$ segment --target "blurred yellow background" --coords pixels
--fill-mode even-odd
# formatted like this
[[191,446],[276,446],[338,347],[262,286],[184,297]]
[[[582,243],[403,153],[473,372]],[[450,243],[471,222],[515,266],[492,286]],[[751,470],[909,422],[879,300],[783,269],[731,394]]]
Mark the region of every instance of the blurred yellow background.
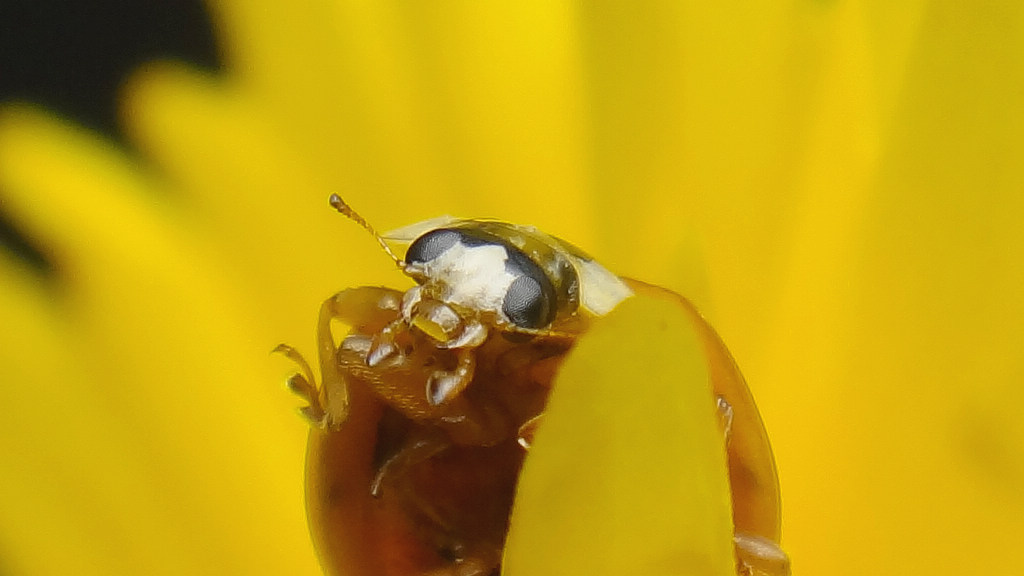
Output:
[[0,107],[0,210],[56,265],[55,282],[42,282],[9,253],[0,255],[0,569],[12,574],[317,573],[303,518],[301,484],[305,429],[281,383],[291,367],[266,353],[281,341],[312,352],[314,319],[319,301],[342,287],[403,281],[364,233],[326,208],[326,195],[338,191],[380,230],[447,213],[530,223],[584,247],[614,271],[671,287],[701,304],[745,371],[774,442],[784,498],[784,542],[798,574],[981,574],[1014,572],[1014,552],[1024,540],[1024,298],[1024,5],[1014,1],[576,2],[309,2],[223,0],[210,3],[227,70],[212,76],[180,63],[156,62],[140,67],[122,87],[122,111],[131,151],[26,102]]

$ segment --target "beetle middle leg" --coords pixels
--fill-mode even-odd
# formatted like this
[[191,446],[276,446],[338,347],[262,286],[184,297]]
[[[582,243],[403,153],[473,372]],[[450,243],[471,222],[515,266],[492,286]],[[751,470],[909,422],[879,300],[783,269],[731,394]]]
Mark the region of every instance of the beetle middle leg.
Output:
[[[375,472],[369,488],[373,497],[400,501],[413,525],[427,544],[434,548],[442,565],[426,573],[432,576],[486,576],[493,573],[495,567],[500,561],[500,546],[478,543],[478,530],[468,530],[460,524],[466,511],[460,506],[452,510],[450,501],[437,502],[437,494],[438,480],[448,475],[434,473],[431,468],[416,470],[436,458],[444,458],[442,454],[453,447],[446,434],[437,428],[414,425],[399,433],[400,440],[385,449],[384,454],[378,454]],[[384,430],[397,423],[385,417],[381,422],[384,428],[378,431],[378,442],[389,436]]]
[[426,397],[431,404],[436,406],[448,403],[462,392],[472,380],[475,372],[475,350],[471,348],[460,348],[453,350],[456,360],[456,366],[451,370],[436,370],[428,379],[426,385]]
[[375,497],[380,497],[385,481],[392,476],[403,474],[407,469],[436,455],[451,445],[450,441],[442,435],[436,434],[418,434],[414,437],[409,438],[396,450],[386,456],[378,466],[370,487],[370,493]]

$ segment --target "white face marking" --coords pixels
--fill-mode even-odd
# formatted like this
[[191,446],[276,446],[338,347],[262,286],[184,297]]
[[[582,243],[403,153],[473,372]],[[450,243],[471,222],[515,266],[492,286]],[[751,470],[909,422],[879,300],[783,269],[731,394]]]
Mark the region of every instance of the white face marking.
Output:
[[502,246],[493,245],[467,246],[459,241],[436,258],[418,265],[429,280],[424,284],[439,288],[440,298],[445,302],[469,309],[493,312],[505,322],[510,322],[501,310],[505,296],[515,277],[506,270],[507,252]]

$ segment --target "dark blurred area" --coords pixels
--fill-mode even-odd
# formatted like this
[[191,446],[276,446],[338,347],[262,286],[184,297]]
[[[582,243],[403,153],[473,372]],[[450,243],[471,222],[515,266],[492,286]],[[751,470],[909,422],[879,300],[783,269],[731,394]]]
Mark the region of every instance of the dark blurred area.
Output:
[[[178,59],[211,71],[221,69],[220,57],[209,18],[201,0],[0,0],[0,103],[19,101],[31,102],[114,140],[123,142],[118,116],[117,94],[123,79],[140,64],[157,59]],[[45,278],[53,270],[43,251],[24,236],[3,209],[4,190],[0,189],[0,245],[27,262]]]

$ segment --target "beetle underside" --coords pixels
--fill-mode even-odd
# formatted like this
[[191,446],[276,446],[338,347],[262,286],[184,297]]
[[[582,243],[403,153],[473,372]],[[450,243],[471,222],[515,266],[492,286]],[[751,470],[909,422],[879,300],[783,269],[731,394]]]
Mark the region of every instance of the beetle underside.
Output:
[[[307,510],[312,536],[325,573],[349,576],[497,576],[516,484],[532,430],[543,411],[552,381],[572,342],[563,338],[523,338],[494,331],[473,351],[475,368],[470,383],[455,397],[441,404],[432,403],[426,390],[431,375],[457,364],[460,351],[443,348],[425,334],[410,328],[395,341],[400,352],[370,367],[366,359],[379,332],[399,319],[401,292],[384,288],[363,287],[344,291],[326,302],[321,317],[322,389],[313,386],[309,369],[293,349],[283,351],[304,366],[305,377],[296,374],[289,383],[311,402],[305,413],[314,421],[307,454]],[[728,435],[729,470],[732,487],[738,574],[782,576],[789,574],[788,559],[778,546],[779,512],[777,477],[764,429],[743,379],[720,339],[686,300],[669,292],[635,283],[635,288],[680,301],[692,314],[705,344],[711,378]],[[353,327],[337,347],[329,329],[333,317]],[[343,400],[343,410],[332,409],[331,398]],[[331,421],[330,414],[344,414],[344,421]]]
[[[520,430],[542,412],[554,374],[570,345],[566,340],[507,338],[495,331],[475,351],[475,369],[471,383],[458,397],[442,405],[432,405],[424,392],[429,375],[456,362],[455,351],[438,347],[426,336],[412,329],[401,337],[401,354],[370,368],[365,357],[377,330],[397,319],[398,311],[387,305],[377,307],[372,319],[365,316],[336,349],[336,361],[348,388],[348,415],[342,426],[313,427],[307,462],[307,506],[314,539],[326,571],[331,574],[397,576],[485,576],[498,573],[515,487],[525,453]],[[383,288],[361,289],[375,291],[380,302],[390,302],[397,293]]]

